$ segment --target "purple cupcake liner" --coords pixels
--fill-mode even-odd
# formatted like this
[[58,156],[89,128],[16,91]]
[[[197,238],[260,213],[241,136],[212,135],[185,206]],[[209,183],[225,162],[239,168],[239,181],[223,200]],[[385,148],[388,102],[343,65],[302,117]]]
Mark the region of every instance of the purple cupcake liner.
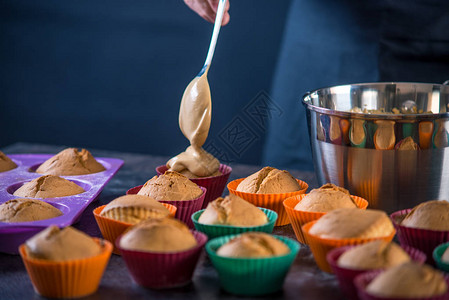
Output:
[[[204,199],[207,193],[207,189],[201,186],[199,187],[203,192],[201,196],[195,199],[191,200],[167,201],[159,201],[159,202],[173,205],[177,207],[177,211],[174,217],[180,220],[187,224],[189,228],[194,229],[194,225],[191,219],[192,214],[201,209]],[[127,195],[132,194],[136,194],[139,192],[143,185],[137,186],[130,189],[126,192]]]
[[[358,299],[356,286],[354,284],[354,280],[358,275],[373,271],[375,270],[362,270],[346,268],[338,266],[337,262],[339,258],[343,253],[357,246],[346,246],[331,250],[327,255],[327,260],[329,263],[333,272],[336,276],[340,287],[342,291],[348,299],[354,300]],[[424,263],[426,259],[426,255],[422,252],[416,249],[411,247],[406,246],[402,248],[407,252],[411,259],[420,263]]]
[[173,253],[156,253],[131,250],[127,250],[120,247],[121,235],[116,241],[116,246],[120,251],[132,278],[137,283],[142,286],[155,289],[160,289],[177,287],[185,285],[191,281],[193,273],[199,259],[202,249],[207,241],[207,236],[201,232],[193,231],[192,232],[198,244],[193,248],[185,251]]
[[439,231],[426,229],[414,228],[403,226],[399,224],[405,216],[413,209],[407,209],[405,210],[398,211],[390,215],[390,217],[397,231],[398,240],[402,246],[409,246],[416,249],[420,250],[426,254],[427,258],[426,263],[433,265],[435,265],[432,254],[435,248],[442,243],[449,242],[449,231]]
[[[203,187],[207,189],[207,193],[202,206],[202,209],[206,208],[209,202],[210,202],[221,196],[225,188],[231,172],[232,172],[232,167],[222,164],[220,164],[219,170],[222,174],[222,175],[210,177],[197,178],[189,179],[198,185]],[[155,168],[158,175],[164,174],[168,169],[166,165],[162,165]]]
[[[432,297],[412,298],[393,298],[376,296],[369,294],[366,290],[366,288],[373,279],[383,271],[373,271],[371,272],[367,272],[363,274],[357,276],[354,280],[354,284],[357,289],[359,299],[364,300],[411,300],[409,299],[418,300],[449,300],[449,291],[442,295]],[[449,285],[449,277],[445,276],[446,283]]]

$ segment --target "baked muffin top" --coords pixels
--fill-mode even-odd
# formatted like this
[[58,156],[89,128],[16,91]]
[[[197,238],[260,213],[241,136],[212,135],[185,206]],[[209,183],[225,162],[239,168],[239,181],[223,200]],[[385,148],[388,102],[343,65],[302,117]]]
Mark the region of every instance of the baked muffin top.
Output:
[[323,238],[343,239],[348,238],[374,238],[387,236],[394,232],[394,228],[388,216],[383,211],[370,209],[364,210],[356,208],[341,208],[329,212],[316,221],[316,223],[310,228],[309,233]]
[[447,290],[447,285],[442,273],[429,266],[411,261],[388,269],[380,274],[370,282],[366,289],[369,294],[375,295],[380,297],[403,298],[422,298],[435,296],[444,294]]
[[431,201],[424,202],[414,207],[405,217],[400,223],[402,226],[432,230],[449,231],[449,202],[445,200],[433,200]]
[[120,241],[120,247],[124,249],[151,252],[163,252],[163,253],[184,251],[192,248],[196,246],[197,242],[193,235],[187,226],[179,220],[167,217],[167,218],[152,219],[152,218],[143,221],[133,226],[125,232]]
[[338,266],[346,268],[362,270],[370,270],[375,269],[388,268],[410,261],[410,257],[400,246],[393,242],[388,242],[381,240],[376,240],[371,242],[354,247],[343,253],[339,258],[337,262]]
[[226,257],[247,258],[258,258],[278,256],[282,256],[290,253],[290,249],[281,241],[270,235],[262,232],[246,232],[234,238],[223,245],[216,251],[217,255]]
[[236,189],[238,191],[249,193],[265,194],[284,193],[299,191],[301,188],[296,180],[289,172],[284,170],[280,170],[270,167],[265,167],[257,172],[249,176],[239,183]]
[[339,187],[333,184],[328,183],[317,189],[314,189],[308,194],[295,206],[295,210],[315,212],[328,212],[335,209],[340,208],[357,208],[356,204],[346,189]]
[[63,214],[60,210],[49,204],[40,200],[19,198],[10,200],[0,205],[0,222],[12,223],[15,222],[26,222],[35,221],[53,218],[60,216]]
[[128,223],[135,224],[150,217],[155,218],[160,218],[167,217],[170,213],[168,209],[162,204],[151,197],[140,195],[125,195],[115,199],[105,206],[99,215],[109,218]]
[[79,194],[85,192],[84,189],[73,182],[63,178],[53,175],[44,175],[24,184],[18,189],[14,192],[14,196],[23,197],[42,198],[43,199],[47,198],[62,197],[74,195]]
[[143,195],[151,197],[158,201],[177,201],[192,200],[201,196],[203,192],[196,184],[180,173],[172,171],[166,171],[163,175],[155,176],[146,182],[138,193],[139,195]]
[[5,172],[13,169],[17,167],[17,165],[7,156],[2,152],[0,150],[0,172]]
[[100,172],[105,170],[104,166],[97,162],[90,152],[85,149],[81,149],[79,152],[77,148],[67,148],[54,156],[50,158],[43,163],[37,168],[36,173],[44,174],[49,175],[68,176],[73,175],[83,175],[95,173]]
[[268,219],[265,213],[252,204],[235,195],[232,194],[223,198],[219,198],[209,203],[207,207],[198,220],[199,223],[213,225],[221,225],[244,226],[244,227],[251,226],[259,226],[267,223]]
[[93,240],[90,236],[70,226],[60,230],[57,226],[50,226],[26,241],[25,244],[26,245],[25,249],[28,255],[33,258],[55,261],[63,261],[88,258],[89,257],[95,256],[101,253],[101,246]]

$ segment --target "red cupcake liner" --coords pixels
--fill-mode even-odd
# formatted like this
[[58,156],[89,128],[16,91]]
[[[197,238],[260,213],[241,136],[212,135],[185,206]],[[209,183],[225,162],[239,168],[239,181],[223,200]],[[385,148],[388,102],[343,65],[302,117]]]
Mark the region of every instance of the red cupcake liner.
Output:
[[[199,178],[195,178],[189,179],[198,185],[207,189],[207,193],[204,200],[201,210],[207,207],[208,203],[216,199],[217,198],[222,196],[225,187],[230,175],[232,171],[232,167],[222,164],[220,164],[219,170],[223,175],[208,177]],[[162,165],[155,168],[158,175],[164,174],[168,169],[166,165]]]
[[409,246],[420,250],[426,254],[427,258],[426,264],[427,263],[435,266],[435,262],[433,258],[432,254],[435,248],[442,243],[449,242],[449,231],[441,231],[408,227],[400,225],[400,223],[405,216],[413,209],[407,209],[405,210],[398,211],[390,215],[390,217],[397,231],[398,239],[402,247],[403,246]]
[[[295,206],[305,197],[309,194],[300,194],[286,199],[283,201],[283,205],[287,214],[296,236],[299,242],[307,245],[307,242],[301,228],[304,225],[309,222],[317,220],[326,213],[324,212],[315,212],[295,210]],[[355,202],[358,208],[362,209],[366,209],[368,205],[368,201],[360,197],[356,196],[351,196]]]
[[302,190],[287,193],[269,194],[265,194],[249,193],[238,191],[237,190],[238,185],[245,179],[242,178],[231,181],[227,186],[230,193],[236,195],[245,200],[253,204],[258,207],[263,207],[275,211],[278,215],[278,219],[275,224],[275,226],[281,226],[289,224],[290,222],[289,218],[285,209],[283,203],[286,198],[303,194],[307,191],[308,187],[307,183],[298,179],[296,179]]
[[[206,188],[199,186],[203,192],[201,196],[195,199],[191,200],[167,201],[159,201],[159,202],[173,205],[177,208],[176,213],[174,217],[182,221],[189,226],[189,228],[193,229],[194,225],[191,219],[192,214],[202,209],[202,205],[206,194],[208,192]],[[142,184],[141,186],[137,186],[130,189],[125,194],[137,194],[143,186]]]
[[[445,294],[438,296],[431,297],[413,298],[397,298],[381,297],[372,295],[367,292],[366,288],[373,279],[383,271],[373,271],[371,272],[367,272],[363,274],[358,275],[354,280],[354,285],[356,286],[359,299],[364,300],[411,300],[409,299],[418,300],[449,300],[449,289]],[[449,287],[449,277],[445,276],[446,283],[447,283]]]
[[182,286],[188,284],[191,280],[195,268],[199,259],[202,249],[207,241],[207,236],[201,232],[193,231],[192,232],[198,244],[193,248],[185,251],[173,253],[148,252],[132,250],[127,250],[120,247],[121,235],[116,241],[116,246],[120,251],[133,280],[140,285],[146,287],[156,289],[172,288]]
[[[357,290],[354,284],[354,280],[358,275],[369,272],[376,271],[374,270],[363,270],[340,267],[337,263],[338,259],[343,253],[357,246],[346,246],[331,250],[327,255],[326,258],[333,272],[336,276],[340,287],[345,296],[349,299],[358,300]],[[420,263],[424,263],[426,259],[426,255],[422,252],[414,248],[406,246],[404,249],[410,257],[411,259]]]

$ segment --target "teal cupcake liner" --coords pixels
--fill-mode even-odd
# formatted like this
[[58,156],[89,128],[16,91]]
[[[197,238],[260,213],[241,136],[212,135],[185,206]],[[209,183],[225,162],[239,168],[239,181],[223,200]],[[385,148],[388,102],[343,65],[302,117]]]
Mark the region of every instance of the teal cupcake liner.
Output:
[[438,268],[439,269],[447,273],[449,273],[449,263],[443,262],[442,260],[442,256],[446,250],[449,246],[449,242],[440,245],[434,249],[433,254],[433,258]]
[[273,293],[281,289],[285,278],[300,248],[300,244],[296,241],[286,237],[273,235],[273,236],[286,244],[290,250],[289,254],[282,256],[278,256],[266,258],[234,258],[217,256],[216,252],[221,246],[238,235],[230,235],[216,238],[210,241],[206,245],[206,251],[219,275],[221,287],[227,292],[238,295],[253,296],[268,294]]
[[265,213],[268,218],[268,223],[259,226],[245,227],[225,225],[211,225],[199,223],[198,221],[201,215],[205,210],[205,209],[196,212],[192,214],[191,218],[196,230],[205,233],[208,237],[210,239],[217,237],[234,234],[238,234],[246,232],[251,232],[255,231],[259,232],[272,233],[275,223],[279,215],[274,211],[264,208],[258,207]]

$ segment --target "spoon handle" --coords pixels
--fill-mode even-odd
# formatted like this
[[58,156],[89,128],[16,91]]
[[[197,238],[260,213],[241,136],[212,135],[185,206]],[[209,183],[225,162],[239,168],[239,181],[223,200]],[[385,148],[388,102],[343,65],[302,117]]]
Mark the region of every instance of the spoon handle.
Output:
[[203,67],[200,72],[197,76],[201,76],[207,69],[211,63],[214,53],[220,29],[227,0],[220,0],[219,3],[218,7],[214,24],[213,33],[209,47],[208,53]]

